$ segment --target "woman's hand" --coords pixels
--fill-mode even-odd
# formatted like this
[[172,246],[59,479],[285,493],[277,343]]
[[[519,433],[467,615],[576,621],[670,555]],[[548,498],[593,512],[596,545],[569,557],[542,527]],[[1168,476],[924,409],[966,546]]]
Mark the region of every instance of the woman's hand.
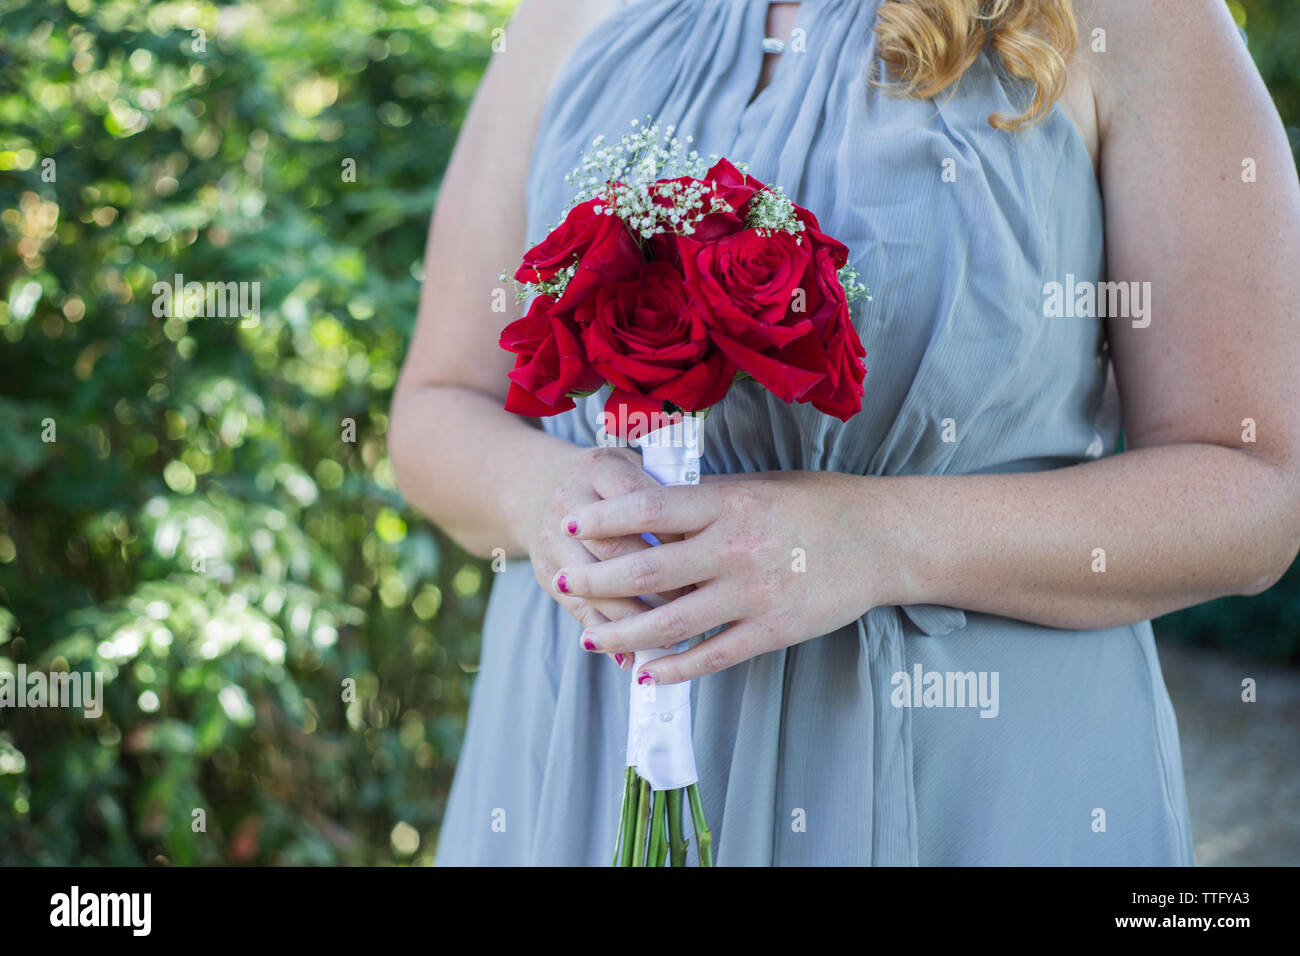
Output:
[[620,540],[640,532],[686,535],[683,540],[594,562],[566,563],[560,569],[567,593],[590,601],[625,601],[637,595],[698,586],[655,609],[588,626],[581,639],[587,650],[621,654],[683,640],[726,623],[730,628],[683,653],[659,658],[642,669],[638,682],[674,683],[724,669],[759,654],[788,646],[837,630],[896,593],[897,564],[870,528],[871,496],[864,491],[868,478],[821,472],[775,472],[758,475],[718,476],[698,486],[654,487],[585,504],[560,517],[554,526],[562,535],[583,541]]
[[[598,560],[617,559],[651,549],[638,533],[578,537],[567,532],[565,517],[607,497],[623,496],[642,490],[661,488],[655,480],[642,470],[638,454],[626,448],[581,448],[558,460],[556,472],[541,479],[542,498],[533,509],[538,516],[527,539],[529,556],[538,582],[582,625],[589,628],[648,610],[651,606],[639,598],[644,592],[612,597],[576,596],[557,573],[563,567],[582,568]],[[631,656],[610,652],[620,667],[631,667]]]

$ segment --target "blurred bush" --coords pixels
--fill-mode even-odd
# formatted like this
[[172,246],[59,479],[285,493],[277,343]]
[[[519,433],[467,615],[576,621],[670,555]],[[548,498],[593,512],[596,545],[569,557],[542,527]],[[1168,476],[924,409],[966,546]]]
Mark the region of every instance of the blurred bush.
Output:
[[[386,407],[416,309],[425,231],[441,172],[506,10],[505,4],[332,0],[235,5],[83,1],[6,5],[0,18],[0,211],[4,251],[0,277],[0,597],[0,669],[104,671],[106,710],[97,721],[58,709],[0,711],[0,863],[372,862],[428,859],[463,727],[486,586],[485,571],[405,510],[385,454]],[[261,319],[155,317],[153,284],[179,275],[203,282],[260,282]],[[206,811],[206,832],[194,832],[194,809]]]
[[[386,407],[415,314],[427,218],[459,124],[512,1],[415,3],[398,0],[267,0],[254,4],[72,0],[0,5],[0,626],[0,668],[104,673],[104,715],[50,709],[0,710],[0,863],[373,863],[429,860],[463,728],[489,574],[403,506],[385,454]],[[1263,600],[1219,602],[1175,618],[1189,634],[1233,640],[1283,658],[1300,659],[1296,572]],[[1291,127],[1300,125],[1299,14],[1291,0],[1241,0],[1239,17]],[[202,282],[260,282],[259,319],[155,316],[153,286],[179,275]]]

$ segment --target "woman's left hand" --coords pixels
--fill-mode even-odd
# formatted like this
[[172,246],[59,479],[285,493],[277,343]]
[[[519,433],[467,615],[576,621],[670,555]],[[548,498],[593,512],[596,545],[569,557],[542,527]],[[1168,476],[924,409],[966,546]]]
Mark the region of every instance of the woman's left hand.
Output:
[[641,668],[637,681],[670,684],[722,670],[754,656],[833,632],[880,604],[894,602],[901,562],[885,551],[886,536],[873,530],[873,513],[883,513],[867,485],[875,479],[827,472],[790,471],[731,476],[706,476],[704,484],[647,489],[589,504],[562,520],[564,534],[575,521],[577,539],[600,539],[647,532],[657,535],[684,534],[684,540],[591,564],[561,568],[551,583],[557,594],[590,598],[637,597],[695,585],[695,589],[654,609],[588,628],[580,636],[584,649],[597,653],[619,653],[670,645],[728,623],[732,626],[683,653],[662,657]]

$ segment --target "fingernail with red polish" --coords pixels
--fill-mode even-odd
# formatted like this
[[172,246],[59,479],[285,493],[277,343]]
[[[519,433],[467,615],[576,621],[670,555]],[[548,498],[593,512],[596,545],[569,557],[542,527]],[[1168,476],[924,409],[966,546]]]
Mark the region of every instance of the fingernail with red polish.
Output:
[[582,644],[585,649],[589,651],[595,651],[599,650],[599,644],[589,632],[584,631],[582,637]]
[[556,589],[562,593],[569,593],[569,591],[566,579],[566,575],[562,574],[557,574],[554,583]]
[[568,518],[565,525],[566,531],[571,537],[577,535],[579,528],[578,521],[574,518]]
[[619,667],[622,668],[624,664],[625,659],[624,655],[620,653],[616,653],[614,656],[614,659]]
[[637,683],[640,685],[651,684],[655,682],[655,679],[651,673],[647,672],[644,672],[637,677]]

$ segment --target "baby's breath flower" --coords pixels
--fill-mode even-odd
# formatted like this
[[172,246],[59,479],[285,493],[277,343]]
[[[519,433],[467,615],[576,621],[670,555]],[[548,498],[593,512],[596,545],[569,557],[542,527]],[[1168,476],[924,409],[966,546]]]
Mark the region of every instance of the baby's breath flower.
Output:
[[636,119],[631,122],[632,131],[623,136],[616,145],[607,145],[604,136],[595,136],[589,149],[565,179],[577,191],[568,209],[593,199],[601,199],[604,213],[620,216],[634,235],[643,239],[666,232],[690,234],[695,223],[710,213],[730,211],[732,207],[718,196],[711,185],[698,182],[659,182],[668,179],[701,180],[718,157],[703,158],[696,149],[687,149],[694,138],[678,139],[675,125],[663,128],[648,115],[644,123]]
[[575,255],[574,261],[551,278],[546,280],[535,282],[519,282],[511,275],[503,272],[499,278],[503,281],[512,282],[515,287],[516,301],[520,303],[526,302],[535,295],[542,295],[551,296],[557,299],[562,296],[569,283],[576,274],[578,266],[578,259]]
[[569,283],[576,273],[578,268],[578,260],[576,256],[573,263],[560,271],[551,279],[531,284],[534,290],[539,294],[552,296],[557,299],[562,296]]
[[872,301],[872,297],[867,286],[860,281],[859,274],[851,264],[847,264],[838,271],[837,276],[845,293],[846,299],[850,304],[859,300]]
[[779,186],[771,186],[755,194],[748,205],[745,225],[767,235],[777,231],[795,234],[803,231],[804,225],[796,216],[794,206]]

